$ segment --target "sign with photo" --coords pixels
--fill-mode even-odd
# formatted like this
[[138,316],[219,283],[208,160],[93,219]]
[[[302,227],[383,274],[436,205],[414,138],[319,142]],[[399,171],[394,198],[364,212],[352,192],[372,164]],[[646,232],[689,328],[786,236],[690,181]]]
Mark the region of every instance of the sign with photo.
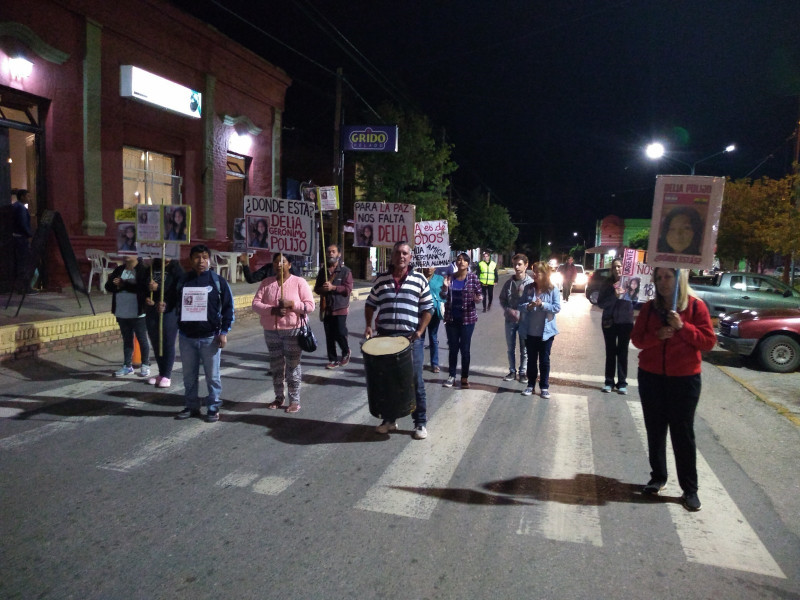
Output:
[[656,181],[650,240],[648,251],[648,265],[656,267],[704,269],[712,269],[725,180],[719,177],[659,175]]
[[163,216],[164,230],[163,241],[175,241],[180,244],[190,244],[191,215],[190,207],[186,205],[165,205],[163,208]]
[[117,224],[117,252],[121,254],[137,255],[137,237],[136,232],[137,228],[135,222],[121,222]]
[[158,205],[152,205],[140,204],[136,206],[136,231],[137,239],[144,243],[161,243],[163,240],[162,227],[162,206]]
[[232,245],[233,252],[247,252],[247,226],[245,218],[236,218],[234,221],[234,227],[231,239],[233,240]]
[[369,202],[355,202],[354,207],[354,218],[355,224],[354,247],[392,247],[396,242],[405,241],[413,246],[414,238],[415,214],[415,206],[410,204]]
[[310,256],[313,248],[314,222],[314,215],[316,208],[311,202],[258,196],[244,196],[244,209],[247,246],[248,251],[263,249],[273,252],[282,252],[294,255]]
[[447,220],[438,220],[434,221],[423,221],[415,224],[414,241],[413,248],[415,266],[419,268],[447,266],[450,262],[450,248],[448,226]]
[[[140,258],[162,258],[162,244],[160,243],[155,244],[149,243],[137,242],[137,253]],[[164,243],[166,258],[169,259],[180,259],[180,246],[176,243]]]
[[329,211],[338,210],[339,206],[338,186],[327,186],[317,188],[319,208],[322,211]]

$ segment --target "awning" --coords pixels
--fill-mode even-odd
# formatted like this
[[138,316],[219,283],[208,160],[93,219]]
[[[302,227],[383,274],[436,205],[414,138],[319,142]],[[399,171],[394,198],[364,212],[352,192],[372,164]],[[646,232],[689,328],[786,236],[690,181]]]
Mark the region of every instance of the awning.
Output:
[[585,253],[606,254],[613,250],[617,251],[621,250],[624,246],[606,245],[602,245],[593,247],[586,250]]

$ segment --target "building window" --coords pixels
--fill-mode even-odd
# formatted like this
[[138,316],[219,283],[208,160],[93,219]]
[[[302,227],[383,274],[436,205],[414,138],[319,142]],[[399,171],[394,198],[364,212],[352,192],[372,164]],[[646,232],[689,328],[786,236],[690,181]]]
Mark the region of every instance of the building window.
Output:
[[148,204],[181,204],[181,188],[182,178],[174,174],[174,157],[150,151],[129,147],[123,147],[123,183],[124,187],[123,208],[129,208],[141,203]]

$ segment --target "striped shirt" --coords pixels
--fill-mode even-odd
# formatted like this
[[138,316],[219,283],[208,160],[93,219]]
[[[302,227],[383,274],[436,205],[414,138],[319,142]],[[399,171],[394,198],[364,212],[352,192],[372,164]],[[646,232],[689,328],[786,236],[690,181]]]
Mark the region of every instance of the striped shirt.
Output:
[[419,272],[409,269],[405,279],[401,281],[400,287],[396,288],[392,271],[378,275],[367,299],[366,304],[377,309],[376,328],[379,335],[389,335],[401,333],[413,333],[418,327],[420,314],[433,311],[433,303],[427,279]]

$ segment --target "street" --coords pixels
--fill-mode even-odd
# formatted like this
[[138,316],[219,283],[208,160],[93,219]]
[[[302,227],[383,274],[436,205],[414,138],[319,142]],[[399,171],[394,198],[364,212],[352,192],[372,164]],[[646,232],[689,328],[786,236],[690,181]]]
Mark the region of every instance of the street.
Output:
[[327,371],[323,326],[315,314],[312,324],[321,346],[303,359],[302,409],[296,416],[265,408],[274,399],[262,331],[256,317],[237,318],[222,356],[223,408],[220,423],[173,419],[183,405],[179,359],[170,389],[155,389],[134,377],[115,379],[109,375],[119,366],[122,348],[110,345],[48,355],[48,360],[7,362],[0,369],[0,507],[1,598],[103,598],[107,599],[240,598],[323,599],[354,598],[800,598],[800,429],[712,363],[730,363],[730,355],[715,349],[703,366],[703,391],[696,421],[701,512],[689,513],[679,504],[680,492],[671,461],[669,485],[656,500],[641,496],[640,489],[649,477],[644,428],[636,383],[636,349],[630,347],[630,395],[602,394],[604,353],[599,310],[575,292],[556,319],[560,331],[553,346],[550,400],[520,395],[524,385],[501,380],[508,370],[501,308],[480,314],[472,345],[471,390],[445,389],[447,346],[444,325],[440,329],[440,375],[426,370],[429,438],[415,442],[410,418],[399,420],[400,431],[380,436],[368,411],[362,358],[358,346],[364,328],[363,301],[353,302],[348,320],[353,359],[348,367]]

